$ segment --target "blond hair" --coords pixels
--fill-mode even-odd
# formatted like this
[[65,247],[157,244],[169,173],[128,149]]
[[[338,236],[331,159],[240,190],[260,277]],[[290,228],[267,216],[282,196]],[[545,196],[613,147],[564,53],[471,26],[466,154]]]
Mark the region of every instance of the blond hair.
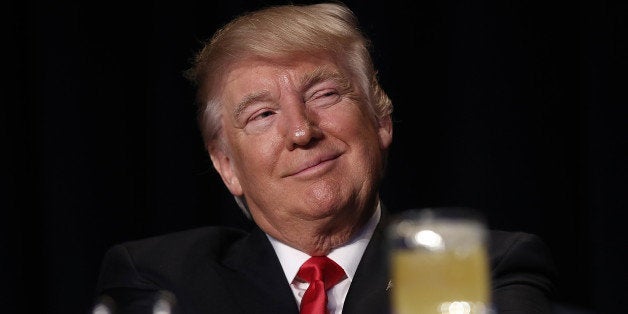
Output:
[[337,58],[340,63],[357,81],[374,115],[378,120],[392,114],[392,103],[378,83],[377,74],[369,53],[369,42],[359,29],[357,19],[351,10],[342,4],[323,3],[311,5],[287,5],[270,7],[241,15],[216,32],[195,57],[192,68],[186,72],[187,77],[197,86],[198,122],[207,149],[213,146],[221,131],[221,102],[218,87],[223,76],[234,63],[247,57],[256,57],[272,59],[285,58],[301,53],[311,54],[320,53],[328,53]]

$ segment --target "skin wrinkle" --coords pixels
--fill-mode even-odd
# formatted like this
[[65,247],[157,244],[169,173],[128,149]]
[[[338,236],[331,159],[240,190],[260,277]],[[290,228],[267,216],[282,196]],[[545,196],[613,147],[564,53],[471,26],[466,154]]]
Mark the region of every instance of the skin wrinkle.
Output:
[[[304,75],[300,78],[300,82],[298,86],[303,86],[302,90],[307,90],[317,83],[327,80],[331,80],[337,83],[339,87],[339,93],[344,95],[349,93],[352,89],[351,81],[346,77],[339,73],[331,70],[325,66],[316,68],[313,72]],[[235,107],[233,115],[237,121],[238,120],[243,111],[249,106],[256,102],[263,101],[269,97],[270,92],[266,89],[246,95]],[[283,76],[282,80],[286,85],[290,84],[289,78]]]
[[256,102],[262,101],[269,97],[270,92],[266,90],[261,91],[257,92],[244,96],[243,98],[235,107],[233,114],[235,120],[238,120],[242,113],[247,107]]
[[[288,62],[249,60],[232,67],[222,87],[226,114],[222,120],[227,151],[213,151],[212,158],[229,189],[236,196],[244,195],[254,220],[265,232],[283,242],[311,255],[324,255],[334,248],[345,243],[371,217],[377,201],[376,188],[383,172],[381,159],[391,140],[392,125],[377,120],[372,114],[355,84],[340,73],[342,68],[326,55]],[[260,109],[267,107],[272,114],[263,116],[257,123],[264,127],[256,133],[249,133],[244,111],[262,101]],[[340,154],[335,159],[316,165],[305,174],[281,178],[280,174],[291,169],[299,169],[314,159],[336,153]],[[312,96],[315,102],[309,103]]]

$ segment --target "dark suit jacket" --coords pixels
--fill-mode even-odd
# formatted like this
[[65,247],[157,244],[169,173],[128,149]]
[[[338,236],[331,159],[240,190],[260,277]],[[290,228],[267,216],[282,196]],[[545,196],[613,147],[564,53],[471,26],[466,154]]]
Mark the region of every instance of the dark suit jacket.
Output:
[[[117,245],[109,250],[104,259],[97,289],[98,295],[106,295],[114,299],[119,313],[150,313],[158,290],[168,290],[176,296],[177,306],[175,313],[184,314],[211,313],[298,313],[298,307],[273,248],[264,233],[256,227],[249,233],[239,230],[220,227],[206,227]],[[550,313],[549,295],[552,289],[551,279],[553,275],[552,261],[547,249],[538,237],[529,234],[494,231],[490,234],[489,251],[492,271],[493,301],[499,313]],[[382,228],[378,228],[368,246],[358,268],[345,301],[343,313],[390,313],[387,287],[389,282],[383,239]]]

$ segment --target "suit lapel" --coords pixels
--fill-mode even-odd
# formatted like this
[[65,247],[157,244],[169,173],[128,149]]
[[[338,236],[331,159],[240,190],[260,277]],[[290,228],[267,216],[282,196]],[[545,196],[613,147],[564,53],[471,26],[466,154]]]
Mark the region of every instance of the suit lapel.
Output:
[[254,227],[250,235],[234,245],[223,261],[223,265],[231,271],[225,272],[225,282],[228,288],[236,295],[243,313],[298,313],[298,307],[279,261],[266,235],[259,228]]
[[374,313],[381,314],[390,312],[388,294],[390,278],[388,270],[386,253],[384,239],[384,232],[385,220],[383,215],[365,251],[357,270],[344,303],[343,313],[359,313],[363,314],[370,313]]
[[[221,266],[227,270],[220,273],[224,279],[225,287],[233,295],[237,296],[238,304],[241,313],[280,313],[285,314],[298,313],[298,306],[279,261],[267,237],[258,227],[254,227],[249,235],[234,245],[225,256]],[[390,313],[389,298],[390,278],[388,267],[384,234],[388,214],[382,209],[382,217],[365,251],[347,295],[343,308],[343,313],[378,314]],[[239,312],[234,309],[234,313]]]

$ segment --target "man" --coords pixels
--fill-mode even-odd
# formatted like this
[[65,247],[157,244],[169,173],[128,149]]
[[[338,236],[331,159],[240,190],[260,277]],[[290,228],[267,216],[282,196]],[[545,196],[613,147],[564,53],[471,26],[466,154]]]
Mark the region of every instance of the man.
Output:
[[[220,29],[198,54],[189,76],[197,84],[200,127],[214,167],[241,207],[258,226],[249,232],[217,227],[208,227],[114,246],[105,256],[97,293],[111,297],[121,313],[150,313],[159,291],[168,291],[175,297],[178,313],[325,313],[390,313],[388,297],[391,287],[387,270],[382,231],[386,214],[378,195],[378,188],[384,172],[387,150],[392,141],[391,102],[379,86],[364,36],[359,32],[356,18],[348,8],[339,4],[272,7],[243,15]],[[495,233],[491,241],[494,304],[499,310],[511,313],[543,313],[549,307],[547,296],[551,286],[545,249],[532,235]],[[323,278],[309,278],[320,272]]]

